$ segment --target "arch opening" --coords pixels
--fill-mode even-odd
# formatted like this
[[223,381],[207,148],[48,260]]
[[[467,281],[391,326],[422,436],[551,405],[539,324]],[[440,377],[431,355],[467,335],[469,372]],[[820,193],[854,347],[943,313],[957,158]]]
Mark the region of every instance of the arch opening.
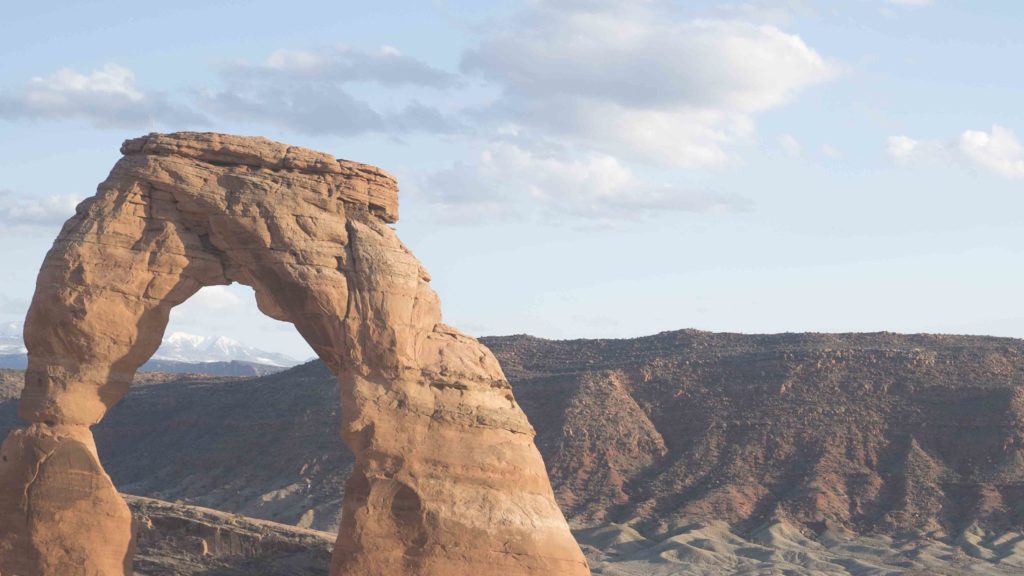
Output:
[[[355,456],[354,476],[367,488],[346,496],[331,571],[333,575],[422,574],[588,574],[586,563],[555,502],[531,429],[492,354],[476,341],[441,323],[440,303],[429,285],[429,276],[388,225],[398,214],[395,180],[376,168],[261,139],[208,134],[151,135],[124,143],[122,160],[64,227],[42,265],[24,331],[29,360],[19,413],[30,427],[10,433],[2,448],[9,461],[0,463],[0,573],[130,575],[131,516],[99,462],[90,428],[124,397],[136,371],[158,349],[172,310],[205,287],[238,283],[252,287],[261,313],[292,324],[339,381],[342,437]],[[82,481],[83,490],[63,495],[50,486]],[[74,453],[74,471],[52,454]]]
[[292,324],[271,318],[257,309],[254,289],[242,284],[234,283],[226,286],[211,286],[202,288],[193,296],[171,310],[169,320],[160,346],[150,361],[179,361],[184,363],[237,362],[266,365],[271,371],[295,366],[315,358],[315,354]]

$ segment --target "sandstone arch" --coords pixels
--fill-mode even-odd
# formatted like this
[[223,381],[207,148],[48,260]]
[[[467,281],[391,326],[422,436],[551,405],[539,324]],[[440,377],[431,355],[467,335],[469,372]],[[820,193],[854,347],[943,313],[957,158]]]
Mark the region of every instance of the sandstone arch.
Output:
[[342,436],[357,457],[356,470],[348,482],[331,573],[335,575],[589,575],[585,561],[556,504],[530,427],[492,354],[478,342],[441,323],[439,301],[428,285],[428,274],[387,225],[397,219],[397,187],[393,178],[375,168],[263,139],[181,132],[129,140],[109,177],[65,225],[42,266],[25,330],[29,362],[19,413],[31,426],[11,433],[0,452],[0,574],[61,576],[131,574],[130,514],[102,468],[89,430],[126,392],[137,368],[157,349],[171,309],[205,286],[240,282],[254,288],[261,312],[292,323],[337,376],[342,397]]

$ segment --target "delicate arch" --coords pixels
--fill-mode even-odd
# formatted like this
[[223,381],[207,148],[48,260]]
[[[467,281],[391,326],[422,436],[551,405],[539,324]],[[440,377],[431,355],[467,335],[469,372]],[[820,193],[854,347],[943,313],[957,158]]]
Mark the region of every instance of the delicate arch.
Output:
[[[253,287],[262,313],[292,323],[338,378],[342,401],[342,436],[356,456],[356,469],[347,486],[331,574],[588,574],[587,566],[556,504],[530,428],[492,354],[476,341],[441,323],[439,300],[429,286],[428,274],[387,225],[398,217],[395,179],[375,168],[260,139],[180,132],[128,140],[110,176],[64,227],[43,264],[24,332],[30,360],[19,412],[32,426],[13,433],[3,445],[0,483],[0,573],[65,574],[131,574],[129,514],[99,464],[88,428],[124,396],[136,371],[157,349],[172,309],[203,287],[238,282]],[[81,482],[82,491],[64,497],[47,489],[46,478],[54,483]]]

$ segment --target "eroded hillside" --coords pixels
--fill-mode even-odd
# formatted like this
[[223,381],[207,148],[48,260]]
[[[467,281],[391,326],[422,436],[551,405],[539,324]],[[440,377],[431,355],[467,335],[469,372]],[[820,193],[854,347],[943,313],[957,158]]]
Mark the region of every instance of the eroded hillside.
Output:
[[560,500],[576,522],[585,524],[639,517],[656,526],[684,516],[719,519],[750,528],[774,517],[820,530],[829,524],[862,531],[912,529],[957,531],[973,522],[1003,528],[1019,526],[1024,519],[1024,458],[1021,445],[1024,438],[1024,343],[1018,340],[974,337],[880,334],[827,335],[799,334],[756,336],[682,331],[629,340],[548,341],[524,336],[484,339],[497,355],[534,425]]
[[[652,534],[688,518],[723,520],[742,532],[777,519],[818,533],[827,528],[893,533],[911,528],[955,535],[973,524],[996,531],[1018,529],[1024,521],[1024,413],[1024,341],[977,337],[880,334],[832,335],[798,334],[756,336],[679,331],[639,339],[552,341],[522,336],[482,339],[498,357],[534,427],[561,505],[577,528],[623,521]],[[137,387],[95,430],[108,470],[121,490],[325,530],[333,530],[351,457],[338,439],[337,398],[333,379],[321,365],[315,363],[255,379],[179,380]],[[0,403],[0,428],[13,425],[13,400]],[[16,373],[0,373],[9,384]]]

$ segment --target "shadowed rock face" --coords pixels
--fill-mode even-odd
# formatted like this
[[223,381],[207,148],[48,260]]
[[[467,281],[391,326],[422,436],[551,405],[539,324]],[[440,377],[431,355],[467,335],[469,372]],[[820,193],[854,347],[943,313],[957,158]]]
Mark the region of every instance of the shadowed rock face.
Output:
[[557,506],[531,428],[493,355],[476,341],[440,323],[440,306],[425,270],[386,225],[397,218],[397,187],[392,177],[374,168],[258,138],[182,133],[127,140],[109,177],[67,223],[43,263],[24,331],[30,360],[18,414],[32,426],[9,434],[0,459],[0,574],[130,574],[132,533],[129,511],[100,465],[89,428],[125,395],[136,369],[158,348],[171,309],[205,286],[239,282],[253,287],[261,312],[293,324],[336,376],[342,401],[342,436],[357,460],[346,486],[340,533],[333,552],[332,575],[589,574],[586,563]]

